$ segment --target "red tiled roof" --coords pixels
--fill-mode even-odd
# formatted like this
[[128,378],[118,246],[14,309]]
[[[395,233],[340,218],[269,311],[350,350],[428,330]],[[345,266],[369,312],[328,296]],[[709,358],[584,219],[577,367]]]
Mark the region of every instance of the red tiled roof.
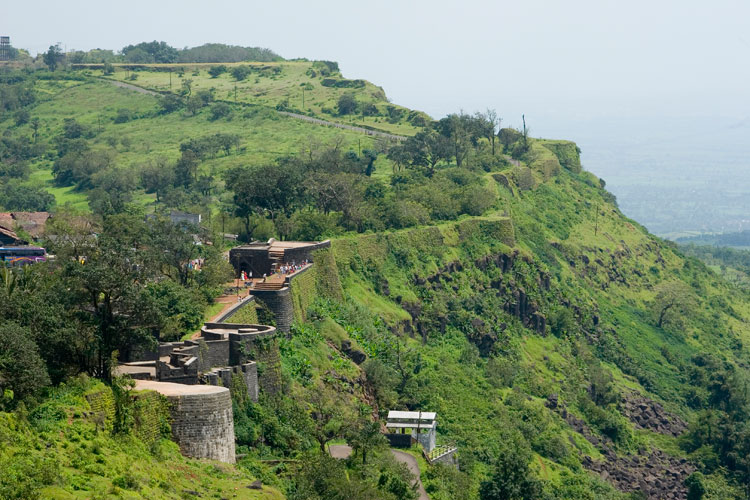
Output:
[[0,227],[2,227],[12,231],[14,223],[13,220],[11,213],[7,212],[3,213],[0,213]]
[[13,231],[0,226],[0,234],[4,235],[13,239],[17,241],[21,241],[20,240],[16,233]]
[[13,212],[11,215],[16,224],[20,226],[34,238],[38,238],[42,236],[45,227],[46,221],[50,218],[50,214],[47,212]]

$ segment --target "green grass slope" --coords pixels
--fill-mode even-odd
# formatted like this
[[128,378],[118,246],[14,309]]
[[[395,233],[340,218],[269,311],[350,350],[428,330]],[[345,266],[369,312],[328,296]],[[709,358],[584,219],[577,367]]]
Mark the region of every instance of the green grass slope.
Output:
[[[201,165],[202,172],[218,176],[230,167],[271,163],[280,156],[300,153],[310,143],[325,144],[340,140],[342,149],[355,151],[372,147],[374,139],[358,132],[321,126],[279,114],[275,109],[263,106],[237,107],[230,117],[212,121],[208,108],[201,109],[196,115],[180,112],[160,114],[157,97],[114,86],[109,82],[98,80],[62,80],[36,81],[35,86],[40,101],[33,109],[33,116],[40,120],[39,141],[51,142],[61,131],[65,119],[73,118],[94,131],[93,149],[106,150],[114,155],[112,162],[120,167],[133,167],[137,173],[140,166],[161,158],[175,162],[180,156],[179,143],[219,133],[235,134],[240,138],[239,147],[230,154],[206,159]],[[54,195],[58,206],[68,204],[76,208],[87,208],[86,193],[71,187],[59,187],[54,184],[51,171],[55,156],[46,156],[34,162],[27,184],[36,187],[41,186]],[[11,114],[5,114],[0,121],[0,130],[12,129],[15,135],[31,137],[33,133],[31,123],[15,127]],[[391,168],[385,158],[379,158],[375,175],[389,175]],[[123,123],[114,123],[118,110],[128,110],[131,119]],[[142,193],[135,198],[143,204],[152,203],[155,197]]]
[[[224,64],[228,71],[214,78],[208,73],[209,69],[218,64],[201,64],[141,65],[132,70],[126,65],[115,66],[115,72],[107,77],[161,92],[176,92],[180,90],[184,81],[191,80],[193,91],[215,89],[216,98],[224,101],[258,105],[301,113],[336,122],[361,126],[395,134],[413,135],[420,124],[429,119],[424,113],[416,112],[389,102],[383,89],[365,80],[347,80],[336,70],[331,72],[324,64],[306,61],[285,61],[269,63],[236,63]],[[370,105],[364,114],[339,115],[338,101],[342,94],[351,94],[361,106]],[[231,74],[232,68],[245,67],[251,71],[245,79],[239,81]],[[103,70],[91,68],[91,75],[104,76]]]
[[[324,305],[316,314],[328,318],[319,328],[345,333],[394,378],[389,383],[370,366],[379,411],[405,407],[439,412],[439,441],[458,443],[467,473],[476,485],[490,473],[487,464],[513,441],[533,450],[534,468],[553,498],[618,498],[621,493],[589,471],[589,460],[619,463],[616,457],[642,461],[660,450],[701,468],[701,456],[688,454],[681,439],[637,426],[625,410],[625,401],[637,396],[661,403],[672,415],[691,423],[701,416],[706,403],[696,400],[696,380],[689,375],[697,357],[710,355],[741,367],[748,355],[748,299],[745,293],[723,281],[699,261],[683,256],[674,246],[649,234],[645,229],[622,215],[596,177],[580,169],[573,143],[536,141],[534,161],[487,176],[497,183],[499,213],[438,226],[336,239],[330,252],[319,257],[318,278],[320,293],[336,300],[344,297],[345,306]],[[660,287],[678,282],[685,286],[687,306],[659,327],[654,316]],[[709,499],[736,494],[719,472],[705,479]],[[400,362],[393,362],[394,331],[404,344],[401,349],[414,356],[403,379],[398,374]],[[546,402],[552,396],[588,429],[582,432]],[[611,401],[595,404],[593,393],[603,385]],[[435,498],[447,498],[437,481],[431,487]],[[592,444],[591,434],[603,445]]]
[[130,433],[113,433],[114,401],[111,389],[103,384],[80,378],[55,389],[43,403],[29,412],[0,413],[0,489],[0,499],[102,499],[117,498],[140,499],[179,499],[188,497],[272,500],[285,498],[276,489],[267,487],[257,490],[247,488],[256,479],[241,468],[217,462],[186,459],[180,454],[177,445],[169,440],[168,412],[158,396],[152,393],[141,393],[132,410],[136,423]]

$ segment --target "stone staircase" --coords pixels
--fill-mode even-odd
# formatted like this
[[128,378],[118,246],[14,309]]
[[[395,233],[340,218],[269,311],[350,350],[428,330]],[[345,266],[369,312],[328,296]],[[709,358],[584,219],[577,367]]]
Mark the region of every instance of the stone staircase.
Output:
[[250,291],[251,295],[255,291],[274,291],[281,290],[285,286],[285,282],[283,281],[274,282],[270,281],[264,282],[255,282],[252,289]]
[[274,267],[278,268],[284,261],[284,249],[271,248],[268,253],[269,259]]

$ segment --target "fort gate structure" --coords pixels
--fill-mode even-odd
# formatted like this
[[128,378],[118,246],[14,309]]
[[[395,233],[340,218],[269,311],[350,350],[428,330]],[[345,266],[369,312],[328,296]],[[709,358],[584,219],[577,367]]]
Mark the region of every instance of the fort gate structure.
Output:
[[277,329],[281,332],[288,334],[295,318],[294,313],[295,308],[292,293],[292,281],[302,276],[313,264],[316,251],[331,247],[330,239],[320,242],[278,241],[271,239],[266,242],[237,246],[230,251],[229,257],[237,278],[244,277],[244,283],[250,284],[250,292],[258,302],[266,306],[273,314]]

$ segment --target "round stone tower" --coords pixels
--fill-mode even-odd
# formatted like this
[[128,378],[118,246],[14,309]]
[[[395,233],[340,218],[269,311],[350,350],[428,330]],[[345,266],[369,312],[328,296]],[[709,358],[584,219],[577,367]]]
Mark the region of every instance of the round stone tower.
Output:
[[195,458],[205,458],[230,463],[235,463],[235,439],[233,425],[232,403],[229,388],[209,385],[190,385],[142,380],[136,380],[136,390],[153,390],[167,397],[170,404],[171,422],[173,439],[177,442],[183,455]]

